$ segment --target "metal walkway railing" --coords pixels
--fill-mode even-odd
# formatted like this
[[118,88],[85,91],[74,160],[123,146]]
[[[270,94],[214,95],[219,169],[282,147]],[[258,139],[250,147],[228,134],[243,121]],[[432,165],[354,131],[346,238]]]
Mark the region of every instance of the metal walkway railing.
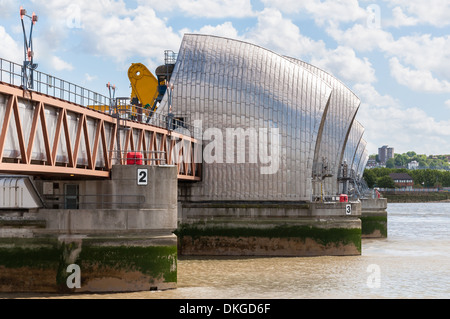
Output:
[[[41,93],[86,107],[93,105],[110,105],[110,98],[90,90],[45,73],[35,70],[33,77],[33,91]],[[2,82],[17,86],[22,86],[22,70],[23,66],[13,62],[6,60],[0,58],[0,82]]]
[[[9,174],[48,175],[108,178],[113,165],[123,165],[127,163],[121,154],[137,152],[142,153],[144,165],[177,165],[179,180],[201,181],[201,157],[196,155],[201,149],[201,140],[191,136],[193,131],[175,131],[173,122],[165,121],[161,115],[160,123],[146,123],[146,115],[131,108],[114,107],[115,112],[109,115],[109,109],[100,105],[86,107],[35,91],[25,90],[18,85],[16,64],[3,64],[3,69],[13,70],[7,72],[1,71],[0,94],[0,132],[0,172]],[[151,152],[159,155],[157,157],[150,157]],[[180,127],[184,127],[184,123],[180,120]],[[114,154],[120,154],[117,159]]]
[[[33,79],[33,91],[89,108],[117,117],[117,112],[120,119],[124,121],[131,121],[144,123],[174,131],[178,131],[191,136],[200,136],[201,133],[193,126],[189,124],[190,120],[188,116],[177,114],[165,114],[153,113],[149,110],[137,105],[131,105],[130,98],[118,98],[112,99],[99,93],[93,91],[72,83],[42,72],[34,70]],[[0,58],[0,82],[20,87],[22,86],[22,72],[23,66],[19,64]],[[166,56],[166,59],[176,59],[176,54]]]

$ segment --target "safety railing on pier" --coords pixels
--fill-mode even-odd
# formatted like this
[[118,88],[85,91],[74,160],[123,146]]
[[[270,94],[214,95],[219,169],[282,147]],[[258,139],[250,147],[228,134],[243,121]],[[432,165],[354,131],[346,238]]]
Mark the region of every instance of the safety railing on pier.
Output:
[[117,113],[121,121],[132,121],[141,123],[145,123],[166,129],[169,131],[176,131],[182,134],[194,137],[202,136],[199,129],[189,124],[190,120],[189,116],[185,114],[171,113],[166,114],[154,113],[151,109],[143,107],[139,105],[132,105],[129,98],[117,98],[115,101],[116,105],[114,110],[110,111],[113,117],[117,117]]
[[166,165],[166,157],[165,159],[166,151],[142,151],[132,152],[128,151],[111,150],[112,156],[112,161],[119,163],[127,163],[127,165]]
[[378,190],[383,192],[402,193],[407,193],[405,192],[412,193],[418,193],[437,192],[450,192],[450,187],[443,187],[439,188],[435,187],[437,188],[409,188],[411,189],[403,188],[378,188]]

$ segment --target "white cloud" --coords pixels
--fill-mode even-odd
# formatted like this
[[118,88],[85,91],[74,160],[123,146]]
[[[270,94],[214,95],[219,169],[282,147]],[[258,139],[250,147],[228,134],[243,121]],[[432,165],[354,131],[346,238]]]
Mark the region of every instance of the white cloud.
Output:
[[384,53],[386,58],[390,59],[389,63],[391,74],[399,83],[419,92],[449,92],[450,64],[450,36],[433,36],[429,34],[415,34],[408,36],[402,36],[395,40],[392,34],[382,29],[372,28],[359,24],[355,25],[345,30],[341,30],[336,26],[330,26],[327,30],[328,34],[334,38],[341,46],[350,47],[360,52],[374,52],[376,51]]
[[280,11],[275,9],[267,8],[258,14],[258,21],[255,27],[250,30],[245,36],[248,42],[252,42],[274,51],[280,54],[296,57],[303,57],[310,56],[313,54],[323,55],[326,49],[326,44],[322,41],[315,41],[301,34],[299,27],[296,25],[289,19],[284,18]]
[[279,10],[272,8],[266,8],[259,14],[256,26],[243,36],[246,41],[252,42],[272,50],[277,53],[301,59],[329,72],[344,82],[354,82],[371,83],[376,81],[375,71],[370,62],[367,58],[360,59],[352,48],[340,46],[332,50],[327,49],[324,41],[315,41],[308,37],[302,34],[300,28],[289,19],[285,18]]
[[251,2],[248,0],[200,0],[195,1],[189,0],[184,0],[182,1],[175,1],[178,7],[182,10],[193,16],[201,17],[214,18],[222,18],[227,17],[240,18],[244,17],[253,16]]
[[421,35],[404,36],[395,41],[392,41],[389,46],[384,47],[384,51],[391,55],[391,56],[399,58],[403,63],[411,65],[417,69],[426,70],[434,73],[439,77],[446,78],[446,79],[450,78],[450,36],[433,37],[429,34],[425,34]]
[[263,0],[264,4],[288,14],[305,12],[312,16],[318,26],[328,23],[352,22],[367,18],[367,14],[366,10],[360,7],[357,0],[343,0],[339,1],[331,0],[324,0],[326,1],[316,0],[301,1],[295,0]]
[[391,72],[391,74],[396,80],[399,83],[406,86],[415,91],[422,92],[443,93],[450,92],[450,82],[445,80],[439,80],[433,77],[432,73],[429,71],[424,69],[414,70],[409,68],[402,65],[397,58],[391,58],[389,61]]
[[56,56],[52,56],[50,59],[50,62],[54,69],[58,71],[66,70],[70,71],[73,70],[73,66],[69,63]]
[[375,107],[380,107],[380,108],[389,106],[398,108],[401,106],[400,101],[388,95],[381,95],[371,84],[367,83],[362,84],[358,83],[353,86],[354,91],[359,95],[364,98],[365,103],[369,104]]
[[97,79],[98,79],[98,77],[94,75],[94,76],[91,75],[87,73],[85,73],[85,78],[86,82],[91,82]]
[[381,95],[371,84],[358,84],[353,87],[353,91],[359,96],[362,102],[357,115],[358,120],[365,128],[364,138],[369,141],[370,153],[376,153],[376,147],[387,144],[394,147],[397,153],[401,153],[413,150],[419,153],[426,154],[441,154],[443,150],[450,149],[450,120],[437,120],[430,116],[420,108],[412,107],[404,108],[400,102],[389,95]]
[[347,46],[361,52],[365,52],[375,50],[386,50],[394,40],[392,34],[379,28],[372,28],[362,24],[356,24],[344,31],[339,29],[337,25],[331,25],[326,29],[328,34],[341,45]]
[[[66,46],[81,46],[86,53],[100,56],[111,57],[115,63],[123,64],[129,59],[136,56],[145,57],[151,65],[149,67],[156,67],[156,61],[160,61],[164,50],[177,50],[182,38],[167,26],[165,21],[158,17],[150,5],[140,5],[133,9],[127,8],[123,1],[104,0],[100,1],[80,0],[74,4],[69,0],[50,0],[41,4],[41,9],[45,11],[47,16],[58,17],[65,17],[56,22],[62,32],[58,33],[59,41],[66,41]],[[70,37],[72,31],[82,38],[80,43],[73,43]]]
[[205,34],[231,38],[235,39],[239,39],[238,30],[234,28],[231,22],[225,22],[225,23],[215,26],[208,25],[204,26],[198,30],[196,31],[192,31],[186,28],[181,30],[179,34],[190,33]]
[[314,55],[311,60],[312,64],[325,70],[329,70],[332,74],[344,82],[348,82],[371,83],[376,81],[375,71],[371,64],[367,58],[359,59],[352,48],[345,47],[340,46],[334,50],[327,51],[323,56],[319,57]]
[[162,2],[159,0],[141,0],[137,2],[142,6],[148,6],[156,9],[161,12],[182,12],[191,17],[216,18],[241,18],[254,16],[255,14],[252,9],[251,0],[180,0],[168,2]]
[[20,6],[19,8],[15,0],[0,0],[0,17],[2,18],[6,18],[11,16],[15,11],[18,16]]
[[386,0],[389,5],[398,7],[405,10],[408,15],[415,17],[417,23],[423,24],[427,24],[438,27],[442,27],[446,26],[450,24],[450,2],[447,0],[430,0],[426,1],[420,0]]
[[387,22],[385,25],[388,26],[400,27],[403,26],[413,26],[419,23],[419,21],[417,18],[406,16],[403,11],[401,7],[395,7],[392,11],[392,20]]
[[12,37],[8,34],[3,26],[0,26],[0,57],[4,59],[9,60],[16,63],[22,64],[23,58],[24,58],[23,54],[23,48],[19,47],[19,46]]
[[450,99],[448,100],[446,100],[444,104],[445,104],[446,108],[450,110]]

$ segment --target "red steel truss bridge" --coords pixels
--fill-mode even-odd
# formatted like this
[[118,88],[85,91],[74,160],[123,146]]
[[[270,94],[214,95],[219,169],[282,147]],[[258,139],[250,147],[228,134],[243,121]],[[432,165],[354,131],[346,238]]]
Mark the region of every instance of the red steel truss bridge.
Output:
[[[87,178],[109,178],[113,165],[130,165],[130,156],[138,156],[137,162],[146,165],[178,165],[178,180],[195,181],[201,180],[201,164],[196,156],[201,148],[199,141],[195,139],[194,128],[188,126],[182,121],[168,122],[170,117],[159,114],[149,115],[146,110],[127,104],[125,99],[112,99],[44,73],[35,71],[33,79],[33,89],[23,89],[22,80],[22,66],[0,58],[0,173],[40,176],[51,176]],[[177,125],[183,128],[182,134]]]

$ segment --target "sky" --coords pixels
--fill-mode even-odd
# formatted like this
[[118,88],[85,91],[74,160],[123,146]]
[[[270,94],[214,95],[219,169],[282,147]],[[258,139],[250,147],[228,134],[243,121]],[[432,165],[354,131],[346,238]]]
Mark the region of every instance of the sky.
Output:
[[[21,64],[23,60],[23,35],[19,12],[20,5],[31,15],[34,11],[39,17],[33,31],[34,61],[39,65],[38,70],[108,96],[107,82],[116,86],[116,96],[129,97],[131,92],[127,71],[131,63],[143,62],[153,74],[157,66],[164,64],[164,50],[178,52],[184,33],[196,33],[222,36],[253,43],[280,54],[300,59],[333,74],[358,96],[361,102],[356,118],[365,128],[364,137],[370,154],[375,154],[381,146],[388,145],[400,154],[410,151],[429,155],[450,154],[450,0],[386,0],[380,1],[332,0],[198,0],[194,1],[118,0],[0,0],[0,57]],[[27,36],[30,28],[30,19],[24,18]]]

